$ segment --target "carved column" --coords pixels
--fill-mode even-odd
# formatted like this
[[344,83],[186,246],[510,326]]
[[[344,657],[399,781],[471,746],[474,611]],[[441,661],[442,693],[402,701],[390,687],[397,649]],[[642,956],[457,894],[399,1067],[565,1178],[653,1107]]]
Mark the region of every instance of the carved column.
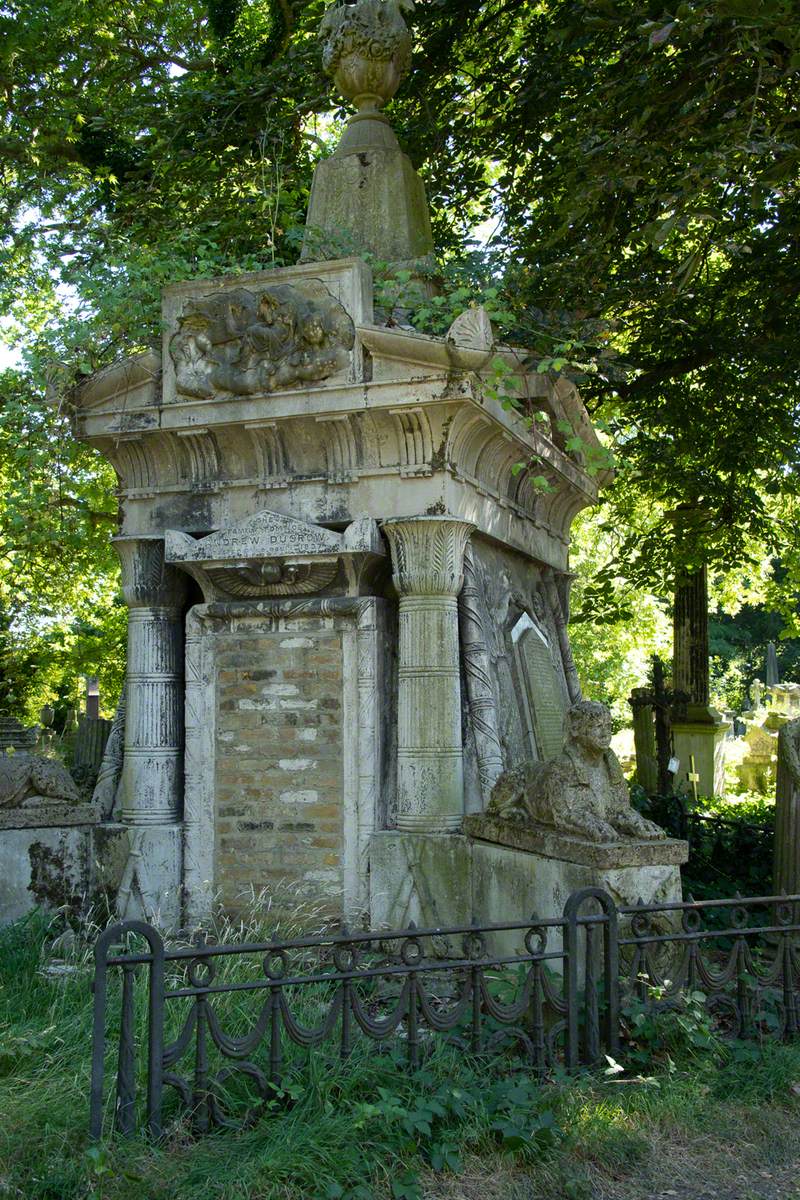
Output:
[[673,514],[678,565],[676,573],[673,620],[673,686],[676,691],[689,697],[688,702],[677,705],[673,711],[672,731],[674,753],[680,764],[675,780],[678,787],[687,788],[690,774],[699,776],[697,783],[699,794],[705,796],[719,794],[724,790],[724,741],[728,725],[709,704],[708,586],[706,566],[688,570],[682,563],[691,560],[692,552],[702,541],[706,516],[703,510],[687,505],[677,509]]
[[[781,727],[778,738],[778,755],[776,797],[774,872],[773,890],[777,894],[800,894],[800,718]],[[795,909],[793,921],[800,919],[800,904]]]
[[692,704],[707,705],[709,701],[709,661],[707,572],[704,565],[697,571],[684,573],[677,578],[675,587],[674,610],[673,682],[675,690],[686,693]]
[[460,829],[463,818],[463,763],[459,641],[458,596],[463,584],[464,552],[475,525],[451,516],[421,516],[387,521],[383,526],[391,547],[395,585],[400,595],[398,729],[398,782],[397,827],[407,832],[445,832]]
[[182,609],[186,586],[182,575],[164,562],[164,542],[160,539],[116,538],[115,544],[122,563],[123,593],[129,607],[128,628],[127,705],[125,731],[121,820],[133,826],[156,826],[176,823],[182,818],[183,764],[183,644]]
[[459,605],[461,638],[463,649],[467,690],[477,753],[479,773],[484,807],[488,805],[493,788],[504,768],[503,756],[498,727],[497,708],[490,672],[490,663],[486,631],[484,624],[482,599],[471,548],[467,547],[464,560],[464,582]]

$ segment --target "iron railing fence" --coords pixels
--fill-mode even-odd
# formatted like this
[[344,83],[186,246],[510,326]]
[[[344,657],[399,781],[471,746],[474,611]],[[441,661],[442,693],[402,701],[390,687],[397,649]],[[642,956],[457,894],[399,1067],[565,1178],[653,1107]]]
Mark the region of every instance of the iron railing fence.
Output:
[[663,827],[669,835],[689,842],[690,861],[683,871],[684,878],[701,897],[707,893],[718,894],[722,891],[732,895],[737,889],[766,890],[772,882],[774,847],[774,821],[743,820],[739,817],[694,810],[686,797],[673,794],[648,797],[646,815]]
[[597,1064],[604,1054],[622,1061],[632,1005],[649,1012],[681,1007],[686,991],[699,994],[722,1035],[794,1038],[800,1026],[800,895],[622,907],[604,890],[587,888],[571,895],[560,917],[480,926],[340,934],[261,943],[168,947],[153,926],[131,920],[107,929],[96,946],[90,1128],[96,1139],[110,1126],[127,1135],[144,1128],[157,1137],[164,1127],[167,1091],[176,1099],[171,1112],[189,1117],[197,1133],[219,1126],[243,1127],[256,1122],[313,1050],[349,1059],[360,1042],[400,1052],[412,1070],[440,1040],[471,1056],[508,1054],[541,1077],[560,1063],[569,1069]]

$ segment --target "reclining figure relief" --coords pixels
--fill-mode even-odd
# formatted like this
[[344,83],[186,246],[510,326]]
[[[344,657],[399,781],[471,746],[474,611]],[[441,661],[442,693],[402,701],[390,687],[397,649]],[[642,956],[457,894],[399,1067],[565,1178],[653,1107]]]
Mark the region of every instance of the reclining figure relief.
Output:
[[178,330],[170,340],[170,353],[176,369],[176,389],[179,394],[207,399],[218,393],[245,395],[272,392],[322,381],[348,365],[355,334],[353,323],[340,303],[326,292],[314,300],[290,285],[280,284],[261,288],[258,292],[235,288],[188,300],[178,321]]
[[58,760],[22,752],[12,754],[0,754],[0,809],[19,808],[44,803],[61,802],[73,804],[81,803],[81,793],[66,768]]
[[666,837],[665,831],[639,814],[630,804],[628,789],[618,759],[610,748],[612,729],[610,713],[606,705],[582,700],[570,709],[566,717],[566,738],[562,754],[547,762],[530,761],[503,774],[496,783],[487,812],[490,817],[545,827],[556,832],[598,843],[616,842],[623,839],[652,840]]

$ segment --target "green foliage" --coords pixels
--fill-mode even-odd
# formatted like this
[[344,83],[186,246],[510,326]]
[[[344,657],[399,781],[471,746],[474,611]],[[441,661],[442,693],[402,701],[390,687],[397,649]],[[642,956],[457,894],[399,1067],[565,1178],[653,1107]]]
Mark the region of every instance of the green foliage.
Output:
[[[679,502],[699,502],[709,515],[689,553],[731,579],[774,559],[780,565],[762,587],[787,636],[796,631],[800,587],[797,364],[799,272],[794,246],[800,225],[798,79],[800,46],[791,0],[684,1],[676,10],[582,0],[438,0],[416,6],[416,69],[391,108],[401,137],[426,179],[444,274],[442,294],[407,296],[409,280],[379,278],[379,302],[390,316],[440,336],[469,303],[485,304],[505,341],[526,347],[529,367],[575,379],[616,452],[618,475],[602,509],[600,565],[582,552],[577,641],[584,674],[620,709],[636,655],[649,653],[662,636],[652,597],[669,594],[676,557],[669,513]],[[314,36],[325,2],[277,0],[144,0],[129,11],[104,0],[15,0],[0,14],[0,75],[8,114],[0,135],[0,317],[25,359],[0,385],[36,451],[30,496],[20,487],[22,446],[6,440],[0,474],[13,477],[1,534],[13,533],[14,559],[2,558],[3,606],[13,570],[25,575],[11,635],[22,657],[58,584],[57,621],[64,626],[77,583],[108,589],[114,569],[102,550],[114,482],[101,464],[68,443],[50,399],[63,400],[74,379],[158,338],[158,289],[168,280],[294,261],[314,163],[337,135]],[[489,256],[470,252],[476,227],[491,231]],[[521,398],[497,379],[498,401],[517,406]],[[623,646],[622,621],[636,625],[636,648]],[[725,676],[723,695],[739,695],[740,679]]]
[[[227,1130],[196,1140],[180,1127],[159,1144],[117,1138],[92,1148],[86,1134],[91,1019],[90,952],[93,930],[68,953],[69,974],[57,979],[41,971],[53,936],[61,931],[63,918],[36,914],[0,931],[0,1081],[2,1188],[31,1200],[187,1200],[201,1194],[232,1200],[257,1196],[267,1200],[382,1200],[463,1190],[445,1175],[465,1167],[463,1188],[488,1197],[563,1196],[589,1200],[601,1177],[617,1188],[623,1179],[642,1190],[634,1176],[657,1153],[679,1141],[685,1155],[693,1138],[700,1138],[705,1178],[714,1167],[708,1147],[727,1140],[722,1131],[747,1128],[755,1166],[762,1170],[767,1147],[774,1155],[785,1142],[787,1162],[795,1150],[800,1049],[796,1044],[737,1045],[716,1052],[695,1044],[702,1035],[702,1017],[688,1028],[640,1032],[647,1082],[600,1072],[541,1086],[524,1074],[472,1068],[457,1051],[437,1052],[419,1074],[409,1074],[388,1057],[358,1054],[344,1066],[327,1061],[290,1084],[290,1104],[242,1134]],[[746,1147],[736,1142],[737,1166],[743,1166]],[[377,1099],[383,1115],[368,1112]],[[137,984],[137,1002],[147,1003]]]
[[671,1066],[676,1058],[692,1058],[707,1054],[720,1054],[722,1046],[713,1018],[708,1012],[705,995],[698,990],[685,992],[670,1002],[670,1008],[658,1008],[664,1001],[667,988],[648,984],[646,999],[631,996],[624,1006],[623,1014],[627,1025],[626,1038],[626,1058],[639,1065],[649,1067],[658,1061]]

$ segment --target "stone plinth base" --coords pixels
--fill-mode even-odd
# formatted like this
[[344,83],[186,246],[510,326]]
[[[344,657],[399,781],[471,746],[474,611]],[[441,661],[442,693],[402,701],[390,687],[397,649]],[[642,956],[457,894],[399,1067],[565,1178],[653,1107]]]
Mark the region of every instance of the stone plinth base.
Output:
[[37,907],[58,908],[63,906],[77,915],[99,904],[101,919],[115,911],[121,918],[140,918],[174,929],[181,923],[182,823],[138,828],[119,823],[101,822],[98,805],[68,805],[56,802],[43,803],[0,811],[0,926],[19,919]]
[[[465,822],[470,836],[382,833],[374,835],[371,842],[371,921],[373,928],[406,928],[411,920],[421,927],[438,928],[475,923],[482,925],[523,922],[535,915],[541,918],[560,917],[569,896],[580,888],[597,887],[607,890],[619,906],[678,902],[682,899],[680,865],[688,859],[688,844],[675,840],[594,844],[547,830],[526,828],[476,815]],[[491,936],[491,952],[500,955],[524,953],[524,930]],[[548,949],[557,951],[561,946],[560,931],[553,929],[548,938]]]
[[86,826],[96,824],[101,820],[99,806],[88,804],[67,804],[44,799],[40,801],[35,799],[22,807],[0,809],[0,831],[42,828]]
[[56,908],[63,905],[80,908],[89,889],[92,858],[92,832],[100,818],[98,807],[87,804],[74,804],[35,799],[23,807],[0,810],[0,924],[7,924],[24,916],[36,907]]
[[692,785],[688,778],[691,757],[694,756],[696,773],[700,776],[697,786],[699,796],[721,795],[724,791],[725,739],[730,726],[715,709],[704,706],[689,706],[685,718],[673,718],[672,726],[674,753],[681,764],[675,778],[675,785],[691,791]]
[[468,924],[472,921],[471,842],[460,834],[431,834],[388,831],[373,834],[370,846],[370,915],[372,928],[407,928],[412,921],[420,928],[440,928]]
[[646,841],[623,840],[607,843],[595,843],[543,827],[526,826],[481,814],[469,816],[464,821],[465,832],[472,837],[549,858],[604,870],[657,865],[680,865],[686,862],[688,857],[687,843],[673,839]]
[[[609,893],[617,905],[656,904],[682,900],[680,866],[688,860],[688,843],[677,840],[640,841],[622,840],[612,843],[594,843],[541,827],[529,827],[481,815],[466,818],[465,826],[472,843],[473,908],[476,920],[482,925],[507,920],[524,920],[535,914],[544,918],[560,916],[571,893],[587,887],[601,888]],[[524,932],[496,936],[495,949],[505,955],[524,951]],[[548,937],[548,950],[560,950],[562,942],[560,930],[552,929]]]

